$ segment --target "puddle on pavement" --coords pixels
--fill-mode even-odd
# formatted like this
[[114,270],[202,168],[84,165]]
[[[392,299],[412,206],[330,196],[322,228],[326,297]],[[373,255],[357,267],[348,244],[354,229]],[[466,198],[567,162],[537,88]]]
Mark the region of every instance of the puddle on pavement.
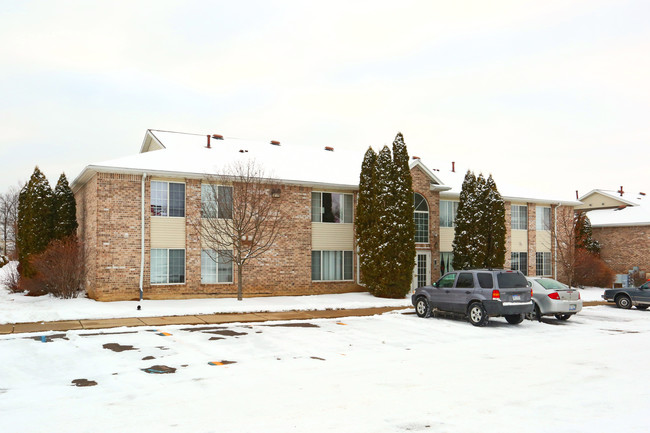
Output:
[[108,343],[103,345],[103,348],[111,350],[115,352],[121,352],[131,350],[138,350],[131,345],[122,345],[115,343]]
[[222,340],[226,338],[223,337],[212,337],[208,340],[211,341],[218,340]]
[[170,367],[163,365],[155,365],[148,368],[142,369],[141,370],[147,373],[154,374],[172,374],[176,372],[176,368]]
[[143,361],[148,360],[150,360],[157,359],[153,356],[147,356],[142,358]]
[[325,359],[323,358],[312,356],[311,359],[320,360],[325,361]]
[[307,322],[302,322],[298,323],[294,323],[272,324],[262,325],[260,326],[277,327],[290,327],[311,328],[317,328],[321,327],[319,325]]
[[638,331],[632,331],[617,329],[603,329],[606,331],[618,333],[627,334],[634,334],[641,333]]
[[61,334],[45,335],[40,336],[26,337],[25,338],[43,342],[51,342],[58,339],[67,340],[69,340],[66,335],[65,333]]
[[92,380],[84,379],[74,379],[76,380],[72,380],[72,384],[78,387],[83,387],[96,386],[97,382]]

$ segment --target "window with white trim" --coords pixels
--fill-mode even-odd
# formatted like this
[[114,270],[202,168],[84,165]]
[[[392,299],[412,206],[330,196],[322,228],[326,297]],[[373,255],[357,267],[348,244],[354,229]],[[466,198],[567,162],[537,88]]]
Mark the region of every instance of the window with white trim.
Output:
[[185,249],[151,249],[150,260],[150,280],[151,284],[180,284],[185,283]]
[[429,207],[424,197],[418,193],[414,193],[414,218],[416,230],[415,235],[415,243],[429,243]]
[[228,251],[222,250],[217,251],[205,249],[201,253],[201,283],[204,284],[229,283],[233,283],[233,267]]
[[528,219],[527,214],[527,205],[511,205],[511,228],[514,230],[527,230]]
[[551,263],[551,252],[536,252],[536,276],[552,276]]
[[528,269],[528,265],[527,252],[511,252],[511,270],[517,270],[521,271],[525,275],[527,275]]
[[318,251],[314,250],[312,253],[312,281],[349,281],[353,280],[353,255],[352,251]]
[[551,208],[543,206],[536,206],[536,230],[541,231],[549,231],[550,229]]
[[446,274],[444,273],[449,272],[454,271],[453,264],[453,252],[440,252],[440,265],[441,275]]
[[312,192],[312,222],[337,223],[353,223],[353,194],[347,194],[320,192]]
[[233,188],[230,186],[226,186],[207,184],[201,184],[201,214],[202,218],[213,218],[217,217],[223,219],[232,219],[233,193]]
[[456,201],[440,200],[440,227],[455,227],[455,220],[459,203]]
[[152,216],[173,217],[185,217],[185,183],[158,181],[150,181],[150,207]]

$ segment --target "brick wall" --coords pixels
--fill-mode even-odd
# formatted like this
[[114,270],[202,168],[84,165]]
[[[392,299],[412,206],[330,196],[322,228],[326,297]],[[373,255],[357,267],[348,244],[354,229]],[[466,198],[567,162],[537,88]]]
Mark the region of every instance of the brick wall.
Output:
[[440,277],[440,268],[439,264],[440,256],[439,235],[440,231],[439,226],[440,215],[439,204],[440,200],[439,195],[439,191],[431,191],[430,187],[431,183],[430,179],[420,168],[416,166],[411,171],[414,192],[423,196],[426,200],[429,207],[429,243],[425,244],[420,243],[416,244],[416,250],[421,251],[430,251],[431,255],[431,280],[434,281]]
[[537,249],[536,242],[536,204],[532,203],[527,203],[528,214],[527,229],[528,227],[527,240],[528,247],[527,251],[528,269],[527,275],[532,276],[536,275],[536,253]]
[[617,273],[626,273],[636,265],[643,271],[650,272],[650,226],[623,226],[621,227],[592,227],[593,238],[599,241],[601,245],[601,258]]

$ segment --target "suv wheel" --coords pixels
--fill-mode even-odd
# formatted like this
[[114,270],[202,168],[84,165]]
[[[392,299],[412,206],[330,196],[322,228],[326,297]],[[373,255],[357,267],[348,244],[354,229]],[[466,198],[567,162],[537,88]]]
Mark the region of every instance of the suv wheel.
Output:
[[467,312],[467,315],[469,320],[472,325],[477,326],[485,326],[488,321],[488,316],[486,310],[480,302],[474,302],[469,305]]
[[630,309],[632,305],[630,298],[626,295],[619,295],[615,300],[617,307],[624,309]]
[[512,314],[510,315],[506,315],[504,316],[506,320],[509,324],[518,324],[522,322],[524,318],[524,314]]
[[426,298],[422,296],[417,299],[415,307],[416,313],[419,317],[424,318],[429,317],[430,313],[430,307],[428,302]]

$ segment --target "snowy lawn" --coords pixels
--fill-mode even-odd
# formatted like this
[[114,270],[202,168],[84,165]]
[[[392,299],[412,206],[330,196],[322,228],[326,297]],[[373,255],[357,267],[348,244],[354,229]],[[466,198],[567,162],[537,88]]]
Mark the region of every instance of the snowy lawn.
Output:
[[[0,417],[3,433],[104,431],[111,432],[392,432],[415,431],[442,432],[648,432],[647,405],[650,400],[650,389],[638,372],[650,357],[650,311],[622,310],[609,306],[588,307],[565,323],[550,319],[542,323],[526,321],[515,327],[496,317],[484,328],[477,328],[462,320],[446,318],[421,319],[413,314],[391,313],[380,316],[213,326],[183,326],[122,328],[96,332],[88,331],[0,336]],[[160,375],[142,371],[154,367],[155,372],[173,371]]]

